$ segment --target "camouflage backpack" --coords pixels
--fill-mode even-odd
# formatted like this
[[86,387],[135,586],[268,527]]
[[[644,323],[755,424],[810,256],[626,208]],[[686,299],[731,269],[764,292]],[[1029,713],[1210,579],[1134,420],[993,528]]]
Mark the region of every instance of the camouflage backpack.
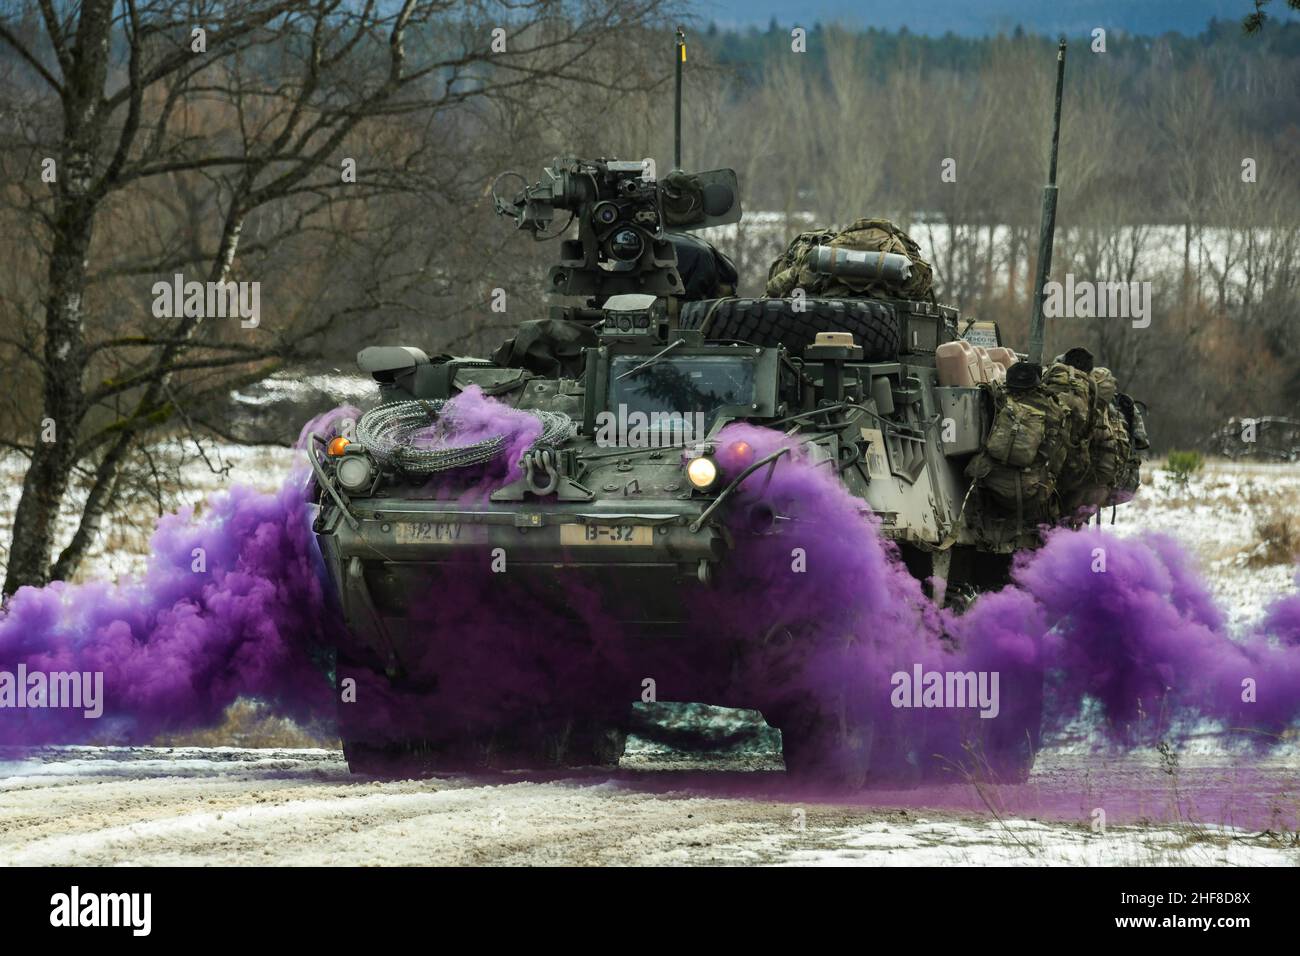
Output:
[[1044,462],[1022,469],[999,464],[985,453],[975,455],[967,466],[965,473],[984,493],[987,501],[995,511],[1005,515],[1015,516],[1018,526],[1024,526],[1026,522],[1039,523],[1055,520],[1058,512],[1055,482]]
[[1086,438],[1095,397],[1095,385],[1088,374],[1061,362],[1053,364],[1043,373],[1042,386],[1056,396],[1069,412],[1069,432],[1071,440],[1078,441]]
[[1115,400],[1124,416],[1136,451],[1144,451],[1150,449],[1150,444],[1142,412],[1133,398],[1126,393],[1118,393]]
[[992,394],[995,414],[984,448],[967,466],[966,473],[984,492],[995,509],[1017,517],[1017,524],[1053,520],[1059,512],[1055,485],[1066,458],[1069,410],[1052,393],[1041,385],[1025,389],[1013,389],[997,384],[981,386]]
[[1133,399],[1125,393],[1118,393],[1111,411],[1118,410],[1127,430],[1128,439],[1127,454],[1119,472],[1115,488],[1108,500],[1107,504],[1119,504],[1131,500],[1140,484],[1141,451],[1148,449],[1150,445],[1141,413]]
[[1123,461],[1114,487],[1107,499],[1106,504],[1116,505],[1132,500],[1140,484],[1140,474],[1141,460],[1130,440],[1128,448],[1128,453]]
[[1100,404],[1108,405],[1115,401],[1118,391],[1118,383],[1113,374],[1107,367],[1097,366],[1090,373],[1095,386],[1097,400]]
[[1090,455],[1091,431],[1096,385],[1088,374],[1058,361],[1050,366],[1043,375],[1043,387],[1056,396],[1068,412],[1065,458],[1059,483],[1063,489],[1073,488],[1086,480],[1090,469]]
[[[801,233],[792,241],[787,249],[769,268],[766,296],[772,298],[788,297],[796,288],[801,288],[807,296],[834,297],[895,297],[934,302],[931,265],[921,257],[919,245],[890,220],[861,218],[841,231],[819,230]],[[827,245],[855,250],[891,252],[907,256],[912,262],[911,278],[900,286],[881,279],[856,279],[818,274],[807,267],[812,249],[819,245]]]
[[1118,384],[1108,368],[1096,367],[1091,373],[1095,394],[1088,451],[1090,462],[1086,480],[1079,483],[1067,498],[1067,505],[1071,512],[1081,507],[1097,507],[1112,501],[1117,488],[1132,480],[1130,464],[1132,444],[1123,413],[1113,404],[1118,394]]
[[1095,417],[1090,447],[1092,485],[1112,489],[1117,486],[1128,459],[1130,443],[1127,429],[1122,416],[1112,405],[1101,406]]

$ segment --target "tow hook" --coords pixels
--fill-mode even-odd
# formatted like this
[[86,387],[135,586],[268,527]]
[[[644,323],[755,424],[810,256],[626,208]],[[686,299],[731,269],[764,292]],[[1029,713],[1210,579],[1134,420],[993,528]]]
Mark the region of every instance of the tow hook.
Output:
[[700,584],[707,586],[711,585],[713,577],[713,573],[712,566],[708,559],[702,558],[699,562],[697,569],[697,578]]
[[[524,483],[527,490],[538,497],[552,494],[557,490],[560,480],[560,474],[555,452],[549,449],[541,449],[526,453],[523,458],[524,472]],[[539,486],[536,482],[534,473],[539,468],[546,476],[546,483]]]

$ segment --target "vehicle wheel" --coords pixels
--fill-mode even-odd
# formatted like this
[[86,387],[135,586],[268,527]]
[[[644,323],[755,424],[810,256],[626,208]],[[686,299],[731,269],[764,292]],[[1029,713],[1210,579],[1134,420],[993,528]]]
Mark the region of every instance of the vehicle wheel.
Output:
[[542,731],[531,750],[532,763],[540,767],[617,767],[626,747],[627,731],[619,722],[608,719],[574,717]]
[[436,773],[477,772],[492,770],[548,770],[569,767],[617,767],[625,749],[627,734],[622,728],[608,724],[542,733],[521,731],[517,728],[506,728],[439,744],[415,740],[397,741],[381,744],[346,738],[342,740],[344,756],[352,773],[389,778],[412,778]]
[[927,777],[952,781],[954,768],[961,777],[999,784],[1022,784],[1028,780],[1041,745],[1043,710],[1043,677],[1041,671],[1016,674],[1006,670],[1002,674],[1004,688],[1001,694],[1002,709],[997,717],[987,720],[974,716],[966,722],[961,733],[962,753],[950,755],[949,760],[933,768],[935,772]]
[[616,768],[626,749],[627,731],[621,726],[610,723],[594,723],[586,727],[578,733],[571,744],[570,751],[571,759],[576,758],[591,766]]
[[[340,651],[335,664],[336,705],[336,726],[350,772],[388,778],[405,778],[423,776],[434,772],[466,768],[470,762],[470,751],[462,746],[462,735],[455,734],[450,726],[437,726],[422,709],[412,703],[422,692],[420,688],[392,680],[374,660],[365,661]],[[349,680],[352,693],[344,697],[344,680]],[[412,726],[414,720],[426,721],[423,726]]]
[[410,685],[391,680],[374,665],[340,654],[336,667],[336,685],[341,689],[343,679],[355,680],[355,700],[345,701],[341,692],[337,698],[337,727],[351,771],[378,776],[415,776],[438,772],[469,772],[487,770],[536,770],[572,766],[616,767],[626,746],[626,716],[613,709],[597,713],[561,716],[550,720],[535,712],[507,712],[478,725],[467,725],[438,705],[436,688]]
[[812,344],[817,332],[840,331],[852,333],[857,344],[864,349],[864,361],[880,361],[897,358],[900,346],[900,326],[894,310],[887,303],[870,299],[833,299],[807,298],[803,300],[803,311],[795,311],[795,299],[767,298],[731,298],[682,303],[680,317],[681,326],[686,329],[703,329],[709,339],[735,339],[766,347],[782,345],[795,354],[802,354],[804,348]]
[[856,724],[846,719],[842,707],[830,712],[809,706],[778,713],[768,722],[780,730],[782,738],[782,753],[787,777],[799,783],[839,792],[851,793],[860,790],[866,785],[871,768],[874,739],[874,727],[868,723]]
[[994,726],[986,736],[984,759],[989,774],[993,782],[1008,784],[1020,784],[1027,781],[1032,771],[1041,742],[1042,702],[1040,695],[1036,706],[1032,707],[1000,727]]
[[342,739],[342,748],[350,773],[388,779],[409,779],[423,777],[442,769],[431,753],[424,751],[413,743],[404,742],[382,745],[354,740]]

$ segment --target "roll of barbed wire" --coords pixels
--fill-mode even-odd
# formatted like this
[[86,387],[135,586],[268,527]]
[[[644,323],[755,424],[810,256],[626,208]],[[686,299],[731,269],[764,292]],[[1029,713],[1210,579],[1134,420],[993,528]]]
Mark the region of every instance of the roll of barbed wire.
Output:
[[[419,432],[440,424],[450,426],[449,437],[454,437],[455,419],[442,414],[450,403],[446,400],[410,400],[383,404],[365,413],[356,424],[356,436],[362,447],[383,464],[398,467],[409,473],[426,474],[488,462],[505,452],[507,436],[504,432],[483,440],[457,446],[421,448],[413,441]],[[542,427],[541,433],[530,448],[553,446],[574,434],[574,423],[568,415],[557,412],[526,409],[511,409],[538,419]]]
[[847,249],[826,245],[817,245],[812,251],[808,260],[810,268],[815,272],[826,275],[862,280],[876,279],[898,284],[906,283],[911,277],[912,261],[906,256],[895,253]]

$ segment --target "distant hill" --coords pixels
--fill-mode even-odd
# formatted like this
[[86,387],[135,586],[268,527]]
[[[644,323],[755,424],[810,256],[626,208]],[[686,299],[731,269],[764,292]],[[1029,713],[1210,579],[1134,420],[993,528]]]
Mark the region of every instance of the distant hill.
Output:
[[[1083,35],[1098,27],[1152,36],[1171,32],[1198,35],[1212,19],[1238,22],[1254,9],[1250,0],[905,0],[711,0],[694,0],[691,7],[702,22],[714,21],[720,29],[766,28],[774,17],[780,26],[839,22],[847,26],[870,27],[893,31],[903,28],[920,35],[940,36],[949,31],[963,37],[1012,32],[1018,25],[1030,33]],[[1278,20],[1297,19],[1284,0],[1272,0],[1265,12]]]

